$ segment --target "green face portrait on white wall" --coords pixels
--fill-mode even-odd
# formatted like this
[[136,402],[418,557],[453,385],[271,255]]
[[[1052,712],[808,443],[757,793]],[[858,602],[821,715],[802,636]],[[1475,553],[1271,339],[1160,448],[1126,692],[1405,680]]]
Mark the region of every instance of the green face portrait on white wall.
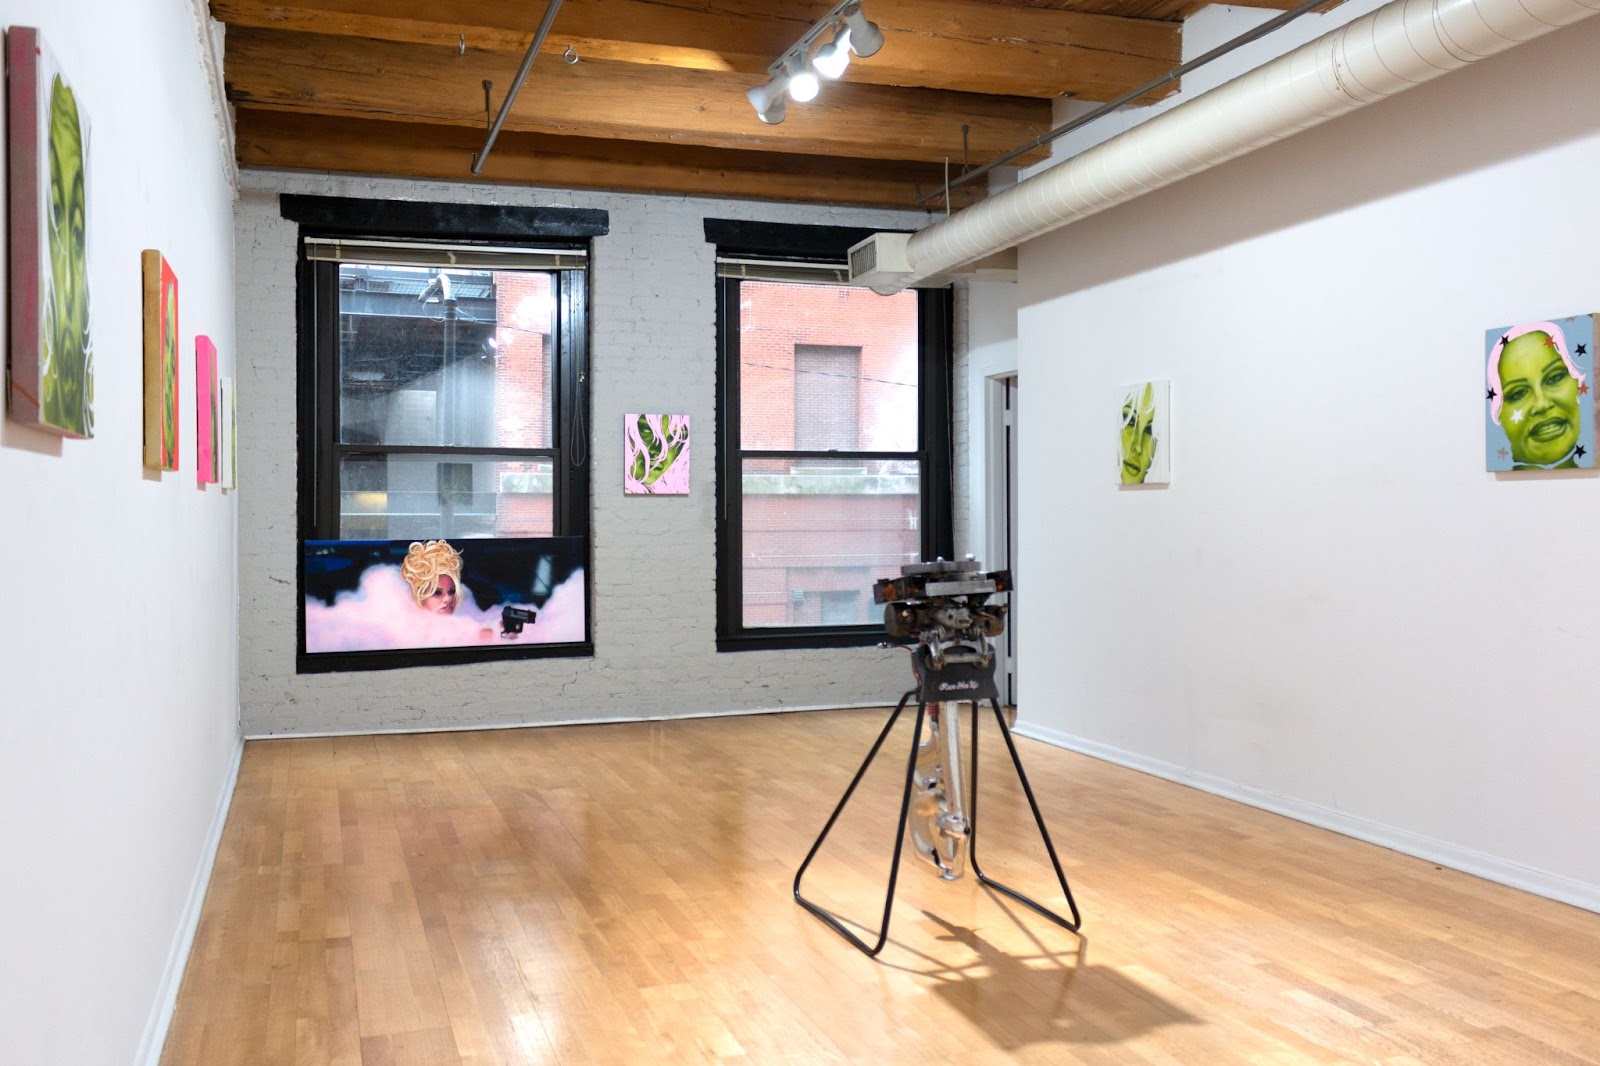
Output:
[[9,267],[12,296],[7,353],[7,406],[10,417],[26,425],[74,439],[94,436],[94,366],[90,333],[88,192],[89,122],[81,100],[36,28],[13,25],[6,30],[6,74],[9,98],[5,153],[8,178]]
[[51,82],[48,137],[49,176],[47,230],[49,265],[46,281],[43,335],[45,371],[41,398],[45,419],[79,436],[90,436],[93,428],[93,374],[89,330],[87,258],[85,146],[78,105],[73,91],[58,74]]
[[1527,323],[1487,332],[1486,409],[1488,428],[1488,469],[1492,471],[1556,469],[1594,466],[1592,375],[1597,316],[1584,315]]
[[1547,334],[1536,332],[1518,337],[1505,346],[1500,361],[1501,380],[1504,387],[1501,424],[1510,441],[1513,460],[1520,463],[1545,464],[1561,461],[1569,456],[1578,440],[1578,382],[1555,351]]
[[1119,475],[1121,484],[1165,484],[1170,482],[1170,454],[1168,404],[1170,383],[1166,381],[1149,381],[1130,386],[1125,392],[1121,408],[1119,446]]

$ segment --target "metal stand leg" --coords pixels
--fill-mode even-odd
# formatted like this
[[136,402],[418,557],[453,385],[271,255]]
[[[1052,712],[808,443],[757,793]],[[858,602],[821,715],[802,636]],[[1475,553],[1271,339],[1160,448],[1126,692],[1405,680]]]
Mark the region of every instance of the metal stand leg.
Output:
[[[880,930],[872,946],[845,927],[835,916],[801,895],[801,880],[906,706],[916,692],[907,692],[900,700],[798,870],[792,887],[795,901],[868,956],[875,957],[883,949],[888,935],[915,774],[918,745],[926,715],[926,702],[920,702],[912,736]],[[1007,896],[1066,929],[1077,933],[1082,919],[997,699],[989,702],[1072,916],[1070,921],[1022,893],[985,875],[978,862],[976,843],[978,820],[978,701],[971,703],[971,736],[968,858],[981,883]]]
[[875,957],[882,949],[887,939],[903,844],[907,829],[907,816],[913,787],[918,745],[926,711],[926,703],[919,702],[915,727],[912,737],[881,925],[875,944],[870,946],[845,927],[835,916],[802,896],[800,888],[803,875],[817,853],[907,704],[917,692],[911,690],[902,697],[798,870],[793,883],[793,893],[796,901],[840,935],[870,957]]
[[1055,850],[998,701],[991,698],[990,704],[1038,828],[1055,873],[1072,915],[1070,921],[1027,896],[987,876],[979,865],[976,844],[978,817],[978,701],[971,703],[971,782],[969,858],[973,869],[982,884],[1002,893],[1070,931],[1077,932],[1081,925],[1081,916]]

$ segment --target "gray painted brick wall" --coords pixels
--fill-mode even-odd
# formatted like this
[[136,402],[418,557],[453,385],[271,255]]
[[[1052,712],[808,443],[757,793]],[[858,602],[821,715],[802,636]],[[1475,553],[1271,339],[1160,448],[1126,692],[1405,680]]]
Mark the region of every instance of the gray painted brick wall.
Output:
[[[875,649],[717,653],[715,647],[714,448],[715,329],[714,252],[702,233],[704,217],[905,228],[924,224],[922,213],[477,185],[252,172],[244,175],[237,211],[241,712],[246,735],[460,728],[892,703],[910,684],[904,653]],[[294,665],[296,634],[295,227],[278,214],[279,192],[382,198],[604,208],[610,212],[611,233],[595,241],[592,269],[593,634],[593,658],[517,661],[336,674],[296,675]],[[694,427],[691,495],[686,497],[624,498],[621,491],[622,415],[641,410],[689,413]]]

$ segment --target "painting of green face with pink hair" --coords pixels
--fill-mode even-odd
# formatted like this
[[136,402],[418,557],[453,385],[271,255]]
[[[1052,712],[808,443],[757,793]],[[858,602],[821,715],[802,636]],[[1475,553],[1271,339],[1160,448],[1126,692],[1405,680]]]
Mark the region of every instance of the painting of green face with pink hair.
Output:
[[1592,379],[1597,315],[1581,315],[1559,319],[1525,323],[1486,332],[1486,392],[1487,470],[1494,471],[1578,468],[1595,466]]

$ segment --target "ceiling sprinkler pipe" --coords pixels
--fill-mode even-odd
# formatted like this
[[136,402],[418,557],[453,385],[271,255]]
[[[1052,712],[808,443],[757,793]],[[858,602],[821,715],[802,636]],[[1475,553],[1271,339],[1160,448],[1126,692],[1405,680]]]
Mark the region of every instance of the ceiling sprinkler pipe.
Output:
[[912,235],[905,250],[913,272],[894,279],[893,291],[947,273],[1350,112],[1600,12],[1600,0],[1396,0],[1298,48]]

